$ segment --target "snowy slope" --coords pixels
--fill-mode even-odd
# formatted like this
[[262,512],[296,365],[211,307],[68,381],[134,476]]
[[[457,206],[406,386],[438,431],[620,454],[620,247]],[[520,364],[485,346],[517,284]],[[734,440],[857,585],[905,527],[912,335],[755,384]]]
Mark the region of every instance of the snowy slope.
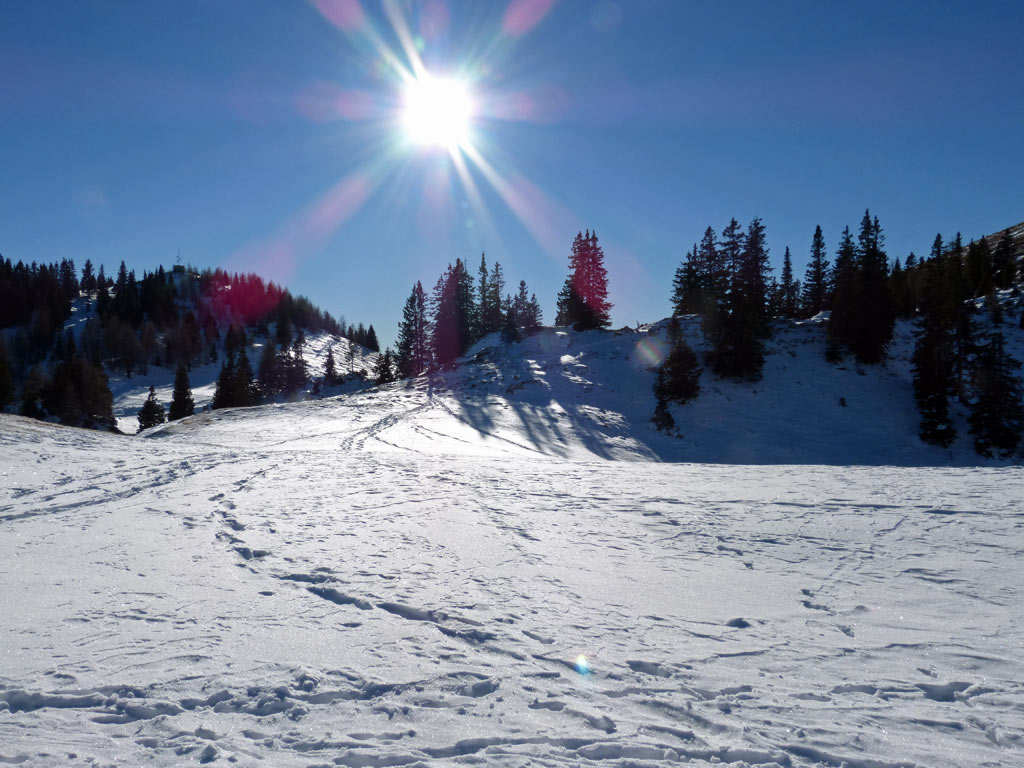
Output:
[[[818,350],[813,329],[780,333],[762,384],[712,384],[695,404],[676,409],[682,440],[652,432],[649,361],[657,357],[657,333],[575,334],[547,331],[513,348],[482,342],[469,365],[442,376],[324,400],[204,413],[135,438],[80,431],[0,415],[0,762],[28,765],[179,765],[187,762],[287,766],[666,766],[684,762],[762,767],[1017,766],[1024,760],[1024,689],[1020,675],[1024,472],[1020,467],[920,467],[930,459],[956,464],[969,454],[930,452],[894,427],[860,424],[863,397],[903,386],[899,359],[880,377],[810,364]],[[846,448],[830,446],[812,420],[798,420],[800,406],[848,429]],[[806,397],[792,407],[773,396],[782,373],[806,376]],[[739,463],[753,446],[786,463],[761,467]],[[697,450],[735,465],[666,463]],[[874,444],[873,467],[839,463]],[[818,454],[832,466],[796,464]],[[769,433],[788,411],[795,424]],[[772,412],[743,411],[755,399]]]
[[[780,325],[768,346],[763,380],[755,384],[720,381],[705,370],[699,399],[684,406],[672,406],[679,435],[663,435],[652,427],[654,369],[667,347],[664,322],[635,331],[577,333],[551,328],[510,347],[491,335],[471,350],[465,363],[454,371],[362,392],[329,403],[311,402],[289,408],[288,426],[282,433],[279,422],[239,413],[206,415],[195,424],[167,427],[185,432],[202,425],[204,439],[227,445],[282,442],[292,448],[362,447],[387,450],[415,443],[418,450],[447,454],[548,455],[562,458],[685,461],[751,464],[848,464],[913,466],[999,464],[976,456],[968,434],[965,411],[953,409],[960,438],[949,451],[926,445],[917,437],[918,421],[911,383],[912,324],[900,323],[887,364],[862,368],[849,361],[834,366],[824,362],[824,324],[815,322]],[[1019,328],[1003,325],[1011,353],[1024,360],[1024,337]],[[703,349],[697,316],[683,322],[691,345]]]
[[[107,365],[105,369],[113,398],[113,411],[118,429],[126,434],[135,434],[138,429],[137,415],[148,396],[149,387],[153,385],[157,398],[167,409],[173,393],[174,368],[150,365],[144,374],[136,370],[131,377],[125,376],[123,370]],[[346,361],[349,348],[353,349],[353,371],[364,370],[371,373],[376,363],[377,355],[345,338],[322,332],[307,334],[303,353],[311,378],[322,377],[328,349],[333,348],[339,374],[349,374],[349,367]],[[222,361],[193,366],[189,375],[196,411],[208,409],[212,402]],[[64,327],[79,336],[90,318],[95,318],[95,303],[81,297],[72,302],[72,312]],[[263,346],[268,340],[258,337],[248,352],[254,372]],[[308,389],[298,397],[309,396]],[[337,391],[343,391],[348,388],[341,386]]]

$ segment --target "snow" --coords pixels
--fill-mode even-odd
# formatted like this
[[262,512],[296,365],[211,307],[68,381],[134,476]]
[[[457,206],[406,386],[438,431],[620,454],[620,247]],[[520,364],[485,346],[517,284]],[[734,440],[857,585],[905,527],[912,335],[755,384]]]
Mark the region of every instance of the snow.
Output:
[[[909,425],[905,339],[882,371],[821,365],[820,326],[780,328],[761,383],[739,385],[705,379],[697,402],[672,408],[683,438],[661,435],[650,428],[652,363],[664,341],[662,325],[633,332],[576,334],[548,329],[512,348],[484,339],[458,371],[327,399],[205,413],[131,437],[71,429],[0,415],[0,762],[27,765],[179,765],[185,762],[287,766],[669,766],[677,763],[868,768],[1020,765],[1024,746],[1022,575],[1022,468],[974,458],[965,439],[946,452],[920,445]],[[799,377],[804,388],[794,404],[782,397],[784,377]]]

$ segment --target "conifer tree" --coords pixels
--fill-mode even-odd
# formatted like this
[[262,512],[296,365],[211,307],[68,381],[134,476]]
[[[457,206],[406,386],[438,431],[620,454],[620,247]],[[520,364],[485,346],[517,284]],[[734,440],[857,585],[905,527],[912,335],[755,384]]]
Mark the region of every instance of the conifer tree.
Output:
[[235,406],[234,387],[236,378],[234,354],[229,354],[222,365],[218,376],[212,402],[212,409],[217,409]]
[[485,253],[482,253],[480,264],[478,271],[478,298],[477,303],[479,314],[480,336],[485,335],[487,331],[483,330],[487,323],[487,318],[491,313],[490,305],[491,293],[488,283],[490,274],[487,266]]
[[780,316],[791,320],[797,316],[797,311],[799,291],[799,285],[794,279],[790,249],[786,245],[781,276],[781,281],[779,285],[780,297]]
[[700,391],[699,379],[701,371],[696,354],[686,341],[678,318],[672,317],[668,329],[669,351],[660,369],[662,376],[661,392],[667,400],[684,404],[697,397]]
[[95,290],[96,286],[96,278],[93,271],[93,265],[90,259],[87,258],[83,266],[81,282],[80,281],[81,290],[85,292],[91,292]]
[[169,409],[169,420],[173,421],[194,414],[194,401],[190,385],[187,366],[183,362],[179,362],[176,369],[172,398]]
[[165,422],[166,418],[165,411],[163,406],[156,397],[154,386],[150,385],[148,396],[137,416],[140,430],[144,430]]
[[[281,364],[281,358],[276,349],[274,342],[268,339],[263,345],[257,368],[257,377],[262,397],[269,399],[283,391],[284,385],[284,375]],[[333,360],[329,351],[329,359]]]
[[505,284],[503,272],[500,263],[496,261],[488,281],[488,289],[487,310],[485,314],[483,307],[480,308],[479,313],[484,322],[483,335],[501,330],[505,323],[507,313],[502,296],[504,292]]
[[1013,284],[1015,277],[1015,268],[1012,244],[1009,230],[1005,230],[1001,235],[992,254],[992,260],[993,280],[997,289],[1007,289]]
[[986,240],[983,238],[978,241],[971,241],[967,247],[964,274],[968,297],[977,297],[985,295],[994,288],[992,256]]
[[421,283],[417,282],[403,308],[403,318],[400,323],[397,343],[396,364],[399,376],[403,378],[417,376],[426,371],[430,364],[428,339],[429,331],[426,306],[426,295]]
[[853,334],[856,296],[855,292],[857,275],[856,268],[856,253],[853,238],[847,226],[841,236],[832,270],[831,282],[833,287],[831,303],[831,313],[827,329],[828,349],[826,355],[829,360],[838,360],[843,348],[848,345]]
[[378,352],[380,351],[378,339],[374,328],[372,324],[370,324],[367,330],[365,347],[372,352]]
[[750,381],[760,380],[763,363],[763,339],[769,336],[767,292],[768,249],[765,244],[764,226],[759,218],[754,218],[744,236],[734,218],[723,232],[722,246],[729,263],[733,265],[730,289],[724,300],[720,301],[716,314],[705,318],[705,334],[711,345],[709,356],[712,369],[718,376]]
[[476,309],[472,294],[473,290],[472,281],[462,261],[458,258],[453,268],[451,264],[435,286],[433,305],[434,309],[431,344],[435,365],[443,369],[452,366],[457,358],[465,352],[473,342],[473,325]]
[[375,379],[377,384],[385,384],[396,380],[396,374],[393,356],[389,347],[383,353],[378,355],[377,361],[374,372]]
[[325,360],[324,371],[324,383],[328,386],[334,386],[337,382],[338,377],[332,345],[328,347],[328,352]]
[[872,219],[868,210],[862,219],[856,252],[855,300],[852,307],[852,333],[845,341],[860,363],[872,364],[880,362],[885,356],[885,352],[893,334],[895,319],[888,283],[888,266],[887,257],[883,249],[884,238],[877,216]]
[[578,331],[606,328],[610,325],[610,310],[612,305],[607,301],[607,272],[604,266],[604,256],[596,235],[588,230],[586,234],[578,233],[573,243],[570,256],[570,270],[557,301],[558,307],[556,325],[571,325]]
[[677,267],[673,281],[673,291],[671,299],[674,316],[699,313],[704,310],[704,290],[707,275],[702,272],[696,243],[692,250],[687,252],[685,261]]
[[1015,373],[1022,366],[1006,352],[1003,335],[997,331],[991,334],[987,343],[979,348],[971,368],[971,384],[974,396],[969,417],[970,432],[974,440],[975,449],[981,456],[1006,458],[1013,454],[1020,442],[1024,423],[1021,380]]
[[240,350],[237,364],[235,370],[235,379],[232,392],[236,406],[248,406],[255,405],[259,399],[259,394],[248,357],[247,348],[244,344]]
[[675,421],[668,408],[668,401],[665,369],[662,365],[656,372],[654,387],[655,403],[655,409],[651,419],[658,431],[667,432],[675,427]]

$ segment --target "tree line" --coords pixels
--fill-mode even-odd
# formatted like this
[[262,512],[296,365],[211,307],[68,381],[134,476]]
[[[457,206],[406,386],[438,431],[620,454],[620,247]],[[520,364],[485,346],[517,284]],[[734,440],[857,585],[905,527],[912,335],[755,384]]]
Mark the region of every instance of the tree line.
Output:
[[[373,326],[345,325],[300,296],[252,274],[230,274],[221,269],[197,271],[191,267],[143,272],[141,279],[122,261],[115,278],[108,277],[102,264],[97,271],[87,259],[79,275],[72,259],[50,264],[25,264],[0,257],[0,410],[16,404],[21,414],[38,418],[53,417],[66,425],[113,427],[112,398],[104,366],[120,371],[128,378],[155,365],[188,372],[193,366],[216,362],[222,351],[250,333],[270,335],[270,327],[290,337],[297,329],[307,332],[326,332],[348,337],[372,349],[377,343]],[[86,322],[67,327],[75,299],[85,299],[83,309],[94,313]]]
[[[825,356],[833,364],[848,356],[864,366],[884,361],[898,318],[917,321],[913,359],[914,393],[921,418],[920,435],[924,441],[946,447],[956,438],[948,407],[953,397],[969,410],[970,432],[979,455],[1009,457],[1019,444],[1024,423],[1019,365],[1006,351],[1001,326],[1005,321],[996,292],[1013,286],[1023,278],[1007,230],[991,248],[986,238],[964,246],[959,234],[947,243],[937,234],[929,257],[921,260],[912,252],[903,264],[889,261],[880,221],[866,210],[856,236],[844,227],[831,264],[820,225],[814,231],[804,281],[794,279],[790,250],[785,249],[780,280],[771,275],[762,221],[755,218],[744,231],[734,218],[718,235],[710,226],[676,269],[671,297],[674,322],[669,331],[669,353],[655,382],[656,410],[653,419],[662,430],[673,427],[668,402],[687,402],[699,393],[699,365],[675,324],[682,315],[701,314],[703,335],[708,346],[705,362],[716,376],[754,382],[762,378],[764,343],[772,333],[771,320],[805,320],[827,311]],[[989,322],[982,323],[979,299],[988,312]]]

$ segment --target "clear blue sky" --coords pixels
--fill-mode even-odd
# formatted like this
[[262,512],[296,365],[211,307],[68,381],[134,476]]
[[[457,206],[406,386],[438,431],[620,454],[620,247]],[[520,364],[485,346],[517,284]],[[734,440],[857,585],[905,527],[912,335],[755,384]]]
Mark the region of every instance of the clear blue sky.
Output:
[[[550,321],[576,229],[595,228],[605,251],[615,326],[665,317],[673,269],[706,227],[763,217],[776,266],[788,244],[802,276],[813,228],[821,224],[831,253],[843,225],[856,226],[866,206],[881,218],[891,258],[926,252],[936,232],[976,237],[1024,220],[1024,2],[687,2],[683,0],[435,0],[386,6],[374,1],[41,0],[0,4],[0,253],[16,261],[91,260],[112,269],[123,259],[138,272],[175,261],[261,272],[350,322],[373,323],[383,341],[392,343],[403,302],[417,278],[429,289],[447,263],[463,257],[475,271],[481,251],[502,263],[510,287],[524,277]],[[408,48],[431,70],[462,73],[479,104],[472,139],[477,159],[463,155],[468,185],[445,151],[409,147],[399,124],[401,71],[410,67]]]

